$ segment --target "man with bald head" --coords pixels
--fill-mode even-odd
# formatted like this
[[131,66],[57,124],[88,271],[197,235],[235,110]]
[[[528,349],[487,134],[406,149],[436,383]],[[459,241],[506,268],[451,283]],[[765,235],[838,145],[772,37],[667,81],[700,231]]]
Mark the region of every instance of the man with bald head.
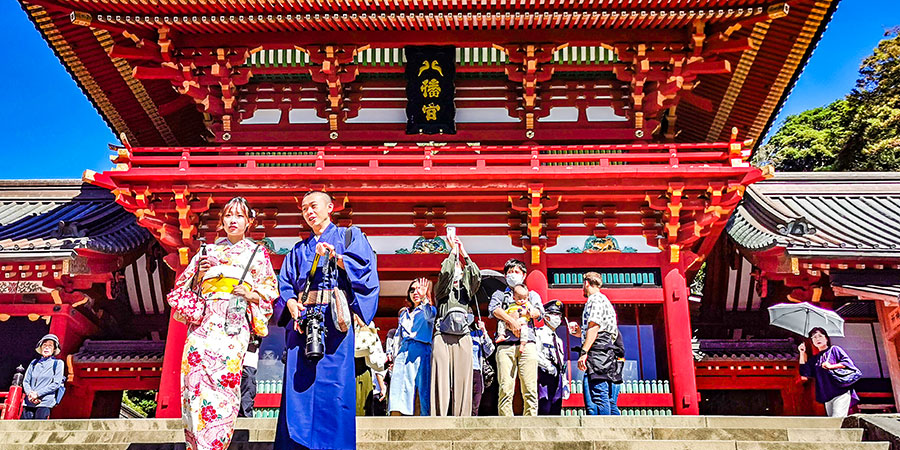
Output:
[[[373,319],[378,303],[379,286],[375,255],[364,234],[356,227],[342,228],[333,224],[330,216],[335,207],[329,194],[319,191],[312,191],[305,195],[301,204],[301,213],[312,231],[309,237],[295,245],[283,262],[279,277],[281,296],[276,306],[283,308],[279,324],[286,327],[286,342],[287,351],[283,395],[276,433],[275,446],[276,450],[319,449],[351,450],[356,448],[356,396],[353,325],[342,332],[335,323],[331,302],[327,301],[335,287],[344,292],[350,310],[368,324]],[[315,309],[323,314],[326,332],[324,340],[324,355],[318,360],[308,358],[305,352],[306,335],[297,322]],[[308,283],[310,292],[303,305],[303,293]],[[320,255],[317,268],[311,271],[316,255]],[[323,270],[331,261],[336,271]]]

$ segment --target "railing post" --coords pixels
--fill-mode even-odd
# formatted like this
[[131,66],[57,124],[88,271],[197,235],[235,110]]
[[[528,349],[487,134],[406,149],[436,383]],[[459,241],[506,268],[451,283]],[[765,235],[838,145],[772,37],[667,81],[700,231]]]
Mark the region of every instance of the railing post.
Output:
[[20,418],[23,407],[23,397],[24,399],[23,386],[24,375],[25,369],[20,365],[19,365],[14,376],[5,402],[6,406],[2,419],[7,420],[16,420]]
[[674,167],[678,167],[679,163],[677,151],[677,148],[674,146],[670,146],[669,149],[669,163],[674,169]]
[[324,158],[325,154],[326,153],[322,150],[318,150],[320,151],[317,151],[317,156],[315,166],[317,171],[319,171],[324,170],[325,164]]
[[189,168],[189,163],[188,159],[190,155],[189,151],[186,150],[182,152],[181,156],[181,160],[179,163],[179,170],[185,170]]

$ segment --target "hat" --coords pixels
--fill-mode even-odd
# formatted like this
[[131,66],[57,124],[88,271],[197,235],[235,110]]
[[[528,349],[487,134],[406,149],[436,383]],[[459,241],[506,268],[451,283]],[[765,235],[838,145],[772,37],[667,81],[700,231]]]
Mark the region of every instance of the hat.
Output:
[[543,305],[546,314],[562,314],[562,307],[563,305],[561,301],[557,300],[551,300]]
[[41,353],[41,347],[44,342],[48,340],[52,341],[55,346],[54,356],[60,354],[60,343],[58,337],[54,334],[51,333],[46,335],[39,340],[35,349],[39,353]]

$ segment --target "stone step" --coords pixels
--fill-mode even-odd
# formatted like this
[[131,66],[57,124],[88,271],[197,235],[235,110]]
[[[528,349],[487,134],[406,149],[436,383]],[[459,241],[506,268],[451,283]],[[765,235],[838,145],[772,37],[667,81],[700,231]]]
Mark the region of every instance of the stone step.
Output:
[[[559,428],[514,428],[408,429],[358,429],[357,438],[360,442],[401,441],[411,442],[428,441],[483,441],[492,440],[533,442],[538,441],[656,440],[694,440],[699,441],[718,440],[810,442],[861,442],[863,429],[720,429],[698,428],[595,428],[563,427]],[[82,444],[148,442],[169,443],[183,442],[184,433],[180,430],[148,431],[12,431],[4,433],[3,442],[7,444]],[[254,441],[270,442],[274,440],[275,429],[257,430],[236,429],[233,440],[237,442]]]
[[[696,441],[674,440],[630,440],[556,441],[528,442],[528,450],[820,450],[824,446],[820,443],[774,442],[715,440]],[[418,441],[413,446],[408,442],[358,442],[357,450],[408,450],[412,448],[419,450],[521,450],[523,442],[519,441]],[[184,444],[122,444],[0,444],[0,450],[184,450]],[[889,444],[885,442],[828,443],[828,450],[889,450]],[[269,442],[234,442],[228,450],[272,450],[273,444]]]
[[[725,416],[601,416],[571,417],[556,416],[526,417],[518,416],[514,418],[490,416],[486,417],[359,417],[356,422],[359,429],[396,429],[505,428],[511,425],[523,428],[544,427],[628,428],[641,427],[694,428],[773,428],[780,429],[803,428],[826,428],[837,429],[841,427],[841,419],[822,417],[767,417]],[[26,421],[0,421],[0,432],[37,430],[54,431],[99,430],[120,431],[161,430],[181,430],[182,424],[181,419],[80,419],[74,420]],[[276,419],[269,418],[261,419],[242,418],[237,420],[236,429],[275,429]]]

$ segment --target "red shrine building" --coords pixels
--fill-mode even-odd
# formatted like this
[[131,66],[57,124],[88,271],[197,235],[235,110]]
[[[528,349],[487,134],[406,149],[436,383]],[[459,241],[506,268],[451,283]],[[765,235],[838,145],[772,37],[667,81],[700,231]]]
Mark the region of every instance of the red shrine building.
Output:
[[[383,333],[395,325],[408,283],[417,276],[436,276],[447,251],[446,226],[455,226],[478,266],[499,271],[508,258],[524,259],[530,271],[526,282],[546,300],[561,299],[569,319],[579,321],[582,309],[581,274],[600,271],[625,337],[632,382],[619,399],[622,408],[654,413],[700,414],[702,392],[722,390],[739,378],[724,372],[714,358],[728,353],[734,335],[725,301],[730,273],[772,282],[749,302],[757,307],[781,286],[797,286],[804,300],[814,299],[813,272],[821,271],[822,258],[793,256],[793,247],[763,246],[765,225],[746,219],[770,206],[739,206],[752,185],[773,175],[747,162],[790,91],[837,5],[837,0],[801,0],[777,3],[754,0],[415,1],[172,1],[151,4],[117,0],[29,0],[21,6],[101,116],[121,138],[121,146],[111,146],[114,168],[100,173],[86,171],[82,183],[11,184],[0,200],[16,205],[18,217],[0,218],[0,316],[3,340],[61,332],[71,388],[56,417],[102,417],[117,409],[116,396],[126,389],[158,389],[157,417],[180,417],[179,371],[186,328],[171,318],[163,297],[201,243],[215,240],[219,209],[233,196],[243,196],[261,213],[251,237],[264,241],[278,269],[286,251],[309,232],[298,210],[299,199],[309,189],[327,190],[336,200],[335,222],[361,227],[376,250],[382,290],[376,323]],[[261,383],[280,378],[278,331],[263,343]],[[706,262],[707,283],[702,302],[692,297],[688,286]],[[796,346],[754,339],[750,350],[768,345],[795,361]],[[262,387],[257,407],[278,407],[278,389]],[[771,390],[786,364],[775,364],[758,386]],[[746,269],[733,269],[733,261],[747,261]],[[577,390],[566,406],[581,403]],[[805,387],[784,388],[793,395]]]

